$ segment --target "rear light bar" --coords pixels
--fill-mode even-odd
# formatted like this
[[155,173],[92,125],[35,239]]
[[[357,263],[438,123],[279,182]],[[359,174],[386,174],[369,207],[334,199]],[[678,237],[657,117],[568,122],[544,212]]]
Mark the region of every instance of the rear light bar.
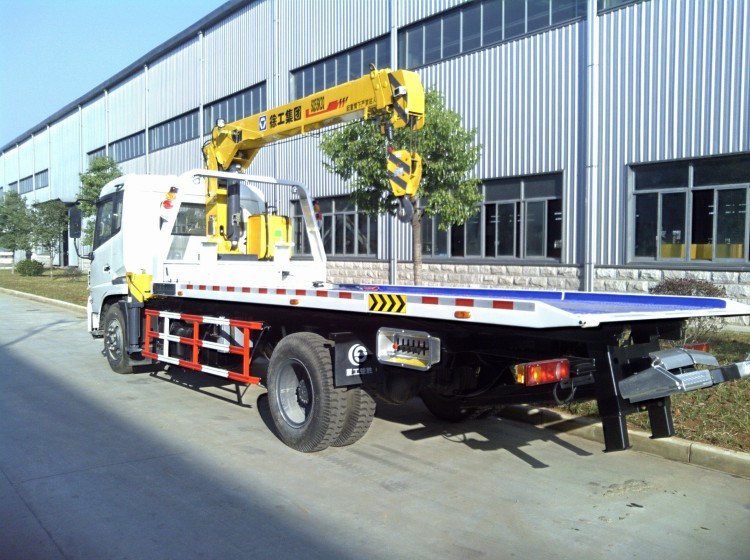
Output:
[[683,348],[689,350],[694,350],[704,352],[710,352],[710,344],[707,342],[693,342],[695,343],[690,343],[683,345]]
[[570,379],[570,362],[566,359],[555,359],[515,365],[516,382],[528,386],[534,386],[543,384],[556,383],[561,381]]

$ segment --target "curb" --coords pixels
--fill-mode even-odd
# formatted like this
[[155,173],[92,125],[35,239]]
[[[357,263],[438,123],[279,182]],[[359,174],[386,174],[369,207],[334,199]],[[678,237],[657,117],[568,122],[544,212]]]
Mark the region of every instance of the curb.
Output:
[[22,292],[0,287],[0,293],[4,293],[10,295],[27,299],[59,307],[78,312],[86,312],[86,307],[75,304],[53,299],[24,292]]
[[[692,442],[676,437],[661,439],[654,439],[646,432],[630,429],[629,436],[632,450],[660,456],[666,459],[720,471],[741,477],[750,478],[750,453],[728,450],[705,444]],[[538,408],[526,405],[507,405],[498,412],[498,416],[534,425],[543,428],[572,434],[593,441],[604,443],[603,431],[601,423],[590,418],[575,416],[554,410]]]

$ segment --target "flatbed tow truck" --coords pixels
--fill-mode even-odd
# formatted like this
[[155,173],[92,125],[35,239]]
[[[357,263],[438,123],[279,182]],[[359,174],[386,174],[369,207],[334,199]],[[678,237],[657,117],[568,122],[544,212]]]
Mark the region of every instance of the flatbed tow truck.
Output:
[[[688,348],[663,348],[661,341],[679,339],[686,318],[750,315],[750,307],[727,299],[599,293],[347,284],[332,284],[326,280],[326,258],[310,195],[303,184],[243,173],[258,150],[268,143],[354,118],[378,119],[387,139],[390,127],[421,128],[424,118],[423,88],[414,72],[373,69],[367,76],[233,123],[218,123],[204,149],[208,169],[194,169],[177,176],[125,175],[107,184],[99,195],[89,283],[88,321],[90,333],[104,339],[104,352],[113,371],[126,374],[143,361],[205,372],[235,382],[240,403],[244,386],[259,383],[268,389],[270,413],[281,441],[303,453],[353,444],[367,432],[375,414],[376,398],[400,404],[418,395],[437,418],[458,421],[505,404],[596,400],[603,424],[606,452],[629,448],[626,415],[648,410],[653,438],[673,436],[670,396],[750,376],[750,361],[721,366],[711,354]],[[416,153],[389,148],[384,156],[402,219],[409,219],[417,192],[422,163]],[[305,225],[292,228],[290,220],[266,204],[267,194],[275,190],[275,200],[292,199],[299,203]],[[310,256],[292,256],[292,236],[307,235]],[[80,229],[80,211],[71,211],[72,230]]]

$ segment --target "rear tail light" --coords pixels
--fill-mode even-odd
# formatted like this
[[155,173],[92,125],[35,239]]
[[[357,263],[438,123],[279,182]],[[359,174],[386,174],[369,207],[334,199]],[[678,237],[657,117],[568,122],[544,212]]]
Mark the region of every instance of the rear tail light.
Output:
[[710,352],[710,344],[706,342],[696,342],[692,343],[684,344],[683,348],[689,350],[694,350],[704,352]]
[[570,378],[570,362],[566,359],[556,359],[520,364],[515,366],[516,382],[528,386],[534,386],[543,384],[556,383]]

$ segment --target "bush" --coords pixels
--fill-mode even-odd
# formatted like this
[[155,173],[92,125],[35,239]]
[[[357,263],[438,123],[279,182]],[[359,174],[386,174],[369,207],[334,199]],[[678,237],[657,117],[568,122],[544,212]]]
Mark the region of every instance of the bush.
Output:
[[60,274],[64,278],[78,278],[83,275],[83,271],[77,267],[73,266],[63,267]]
[[[691,278],[681,278],[679,279],[665,279],[650,290],[651,294],[685,296],[710,297],[726,298],[726,290],[708,281]],[[725,324],[727,320],[723,317],[696,317],[686,321],[683,331],[683,335],[680,344],[691,342],[708,342]]]
[[15,269],[18,274],[22,276],[41,276],[44,271],[44,263],[34,260],[22,260],[16,264]]

